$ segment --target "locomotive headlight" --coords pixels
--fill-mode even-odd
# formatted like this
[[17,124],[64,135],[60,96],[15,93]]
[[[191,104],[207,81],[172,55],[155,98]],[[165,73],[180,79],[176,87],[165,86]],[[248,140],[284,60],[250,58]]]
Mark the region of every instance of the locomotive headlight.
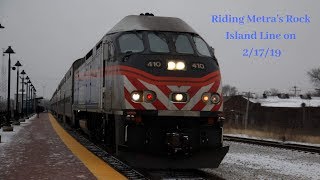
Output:
[[181,61],[180,61],[176,63],[176,69],[179,70],[184,70],[185,68],[185,63]]
[[141,96],[139,92],[135,91],[131,93],[131,97],[133,101],[137,102],[141,101]]
[[186,67],[185,62],[181,61],[171,61],[173,60],[167,62],[167,70],[186,70]]
[[219,94],[215,93],[213,95],[212,93],[211,100],[213,104],[218,104],[219,103],[221,99]]
[[210,100],[210,95],[211,97],[210,93],[204,93],[202,96],[202,100],[205,104],[206,103]]
[[170,70],[174,70],[176,67],[176,63],[173,61],[169,61],[167,65],[168,66],[167,69]]
[[175,92],[175,93],[170,94],[169,98],[170,98],[172,102],[179,103],[184,103],[188,101],[188,94],[186,93]]
[[183,100],[183,95],[179,93],[177,93],[177,95],[176,93],[174,97],[175,99],[175,100],[179,102]]

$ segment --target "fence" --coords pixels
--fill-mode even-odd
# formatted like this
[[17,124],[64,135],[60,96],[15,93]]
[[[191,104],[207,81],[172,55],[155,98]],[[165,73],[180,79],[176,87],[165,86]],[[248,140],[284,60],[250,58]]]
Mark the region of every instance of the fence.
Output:
[[255,131],[273,136],[277,136],[275,138],[284,140],[299,136],[310,136],[319,137],[320,142],[320,107],[301,107],[297,108],[277,107],[268,107],[250,106],[248,115],[248,119],[246,122],[245,115],[245,111],[225,111],[226,120],[225,123],[225,129],[234,131],[239,130]]

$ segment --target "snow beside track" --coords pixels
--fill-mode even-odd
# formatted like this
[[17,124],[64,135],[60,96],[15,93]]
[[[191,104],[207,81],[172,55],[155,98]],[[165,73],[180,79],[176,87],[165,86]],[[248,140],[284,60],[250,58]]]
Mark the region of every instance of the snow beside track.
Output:
[[206,171],[217,175],[223,178],[228,179],[320,179],[320,154],[315,154],[295,151],[277,148],[233,142],[226,142],[225,144],[230,146],[230,150],[223,161],[219,168],[215,169],[203,169]]

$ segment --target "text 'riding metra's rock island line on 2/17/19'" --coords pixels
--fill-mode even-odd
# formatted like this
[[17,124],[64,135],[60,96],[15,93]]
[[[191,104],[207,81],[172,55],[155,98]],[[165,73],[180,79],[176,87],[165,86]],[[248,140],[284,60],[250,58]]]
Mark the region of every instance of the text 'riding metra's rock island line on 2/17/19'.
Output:
[[229,31],[225,33],[225,39],[230,40],[267,40],[271,40],[290,39],[296,39],[296,35],[293,33],[288,34],[286,33],[284,37],[281,33],[262,32],[258,32],[254,31],[250,32],[244,32],[246,33],[235,31],[233,32],[229,32]]

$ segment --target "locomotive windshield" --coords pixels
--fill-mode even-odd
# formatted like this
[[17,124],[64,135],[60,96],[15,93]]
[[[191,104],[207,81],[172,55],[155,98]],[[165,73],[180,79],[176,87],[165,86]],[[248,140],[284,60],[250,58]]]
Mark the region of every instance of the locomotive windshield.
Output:
[[144,48],[142,37],[142,33],[136,32],[138,33],[127,33],[120,36],[118,40],[119,41],[120,51],[123,53],[130,52],[128,51],[135,52],[141,52],[145,49]]
[[211,56],[208,48],[206,44],[201,38],[197,36],[193,36],[193,40],[195,44],[197,51],[202,55],[207,56]]
[[168,39],[164,33],[159,33],[151,32],[153,33],[148,33],[148,37],[150,48],[151,51],[154,52],[167,53],[169,52]]
[[211,55],[207,44],[202,38],[197,35],[185,33],[160,32],[152,32],[141,31],[137,32],[127,32],[121,35],[118,39],[119,46],[121,53],[125,53],[129,52],[136,53],[140,52],[149,53],[147,52],[154,53],[187,54],[200,56],[204,56],[211,57]]
[[194,52],[189,40],[187,36],[183,34],[174,34],[173,36],[173,40],[176,52],[179,53],[190,54],[194,54]]

